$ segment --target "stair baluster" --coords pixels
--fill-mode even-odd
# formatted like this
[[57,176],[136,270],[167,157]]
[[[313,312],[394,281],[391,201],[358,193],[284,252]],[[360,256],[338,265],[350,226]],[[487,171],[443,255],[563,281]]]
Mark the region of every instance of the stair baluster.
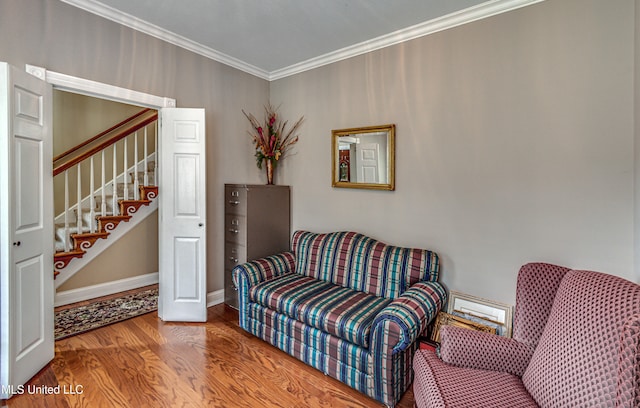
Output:
[[77,233],[80,234],[82,233],[82,226],[81,203],[82,199],[81,184],[81,165],[80,163],[76,165],[77,177],[77,204],[76,209]]
[[64,214],[64,252],[69,252],[70,248],[70,244],[69,221],[69,179],[68,170],[65,170],[64,173],[64,209],[65,207]]
[[[90,208],[89,212],[90,216],[89,225],[89,230],[91,234],[95,233],[95,198],[94,193],[95,189],[94,180],[95,177],[94,172],[94,156],[90,156]],[[80,216],[82,216],[82,209],[80,209]]]
[[124,200],[128,200],[129,198],[128,190],[127,175],[126,173],[128,169],[127,163],[128,149],[128,145],[126,137],[124,140],[124,165],[123,169],[124,173],[124,190],[123,194]]
[[106,188],[105,165],[105,150],[102,150],[101,155],[101,212],[101,216],[105,216],[107,207],[106,202]]
[[148,156],[147,135],[147,127],[145,127],[144,130],[144,173],[143,182],[144,186],[149,186],[148,169]]
[[134,189],[134,200],[139,200],[139,192],[138,169],[138,132],[135,132],[134,135],[134,173],[133,171],[134,177],[133,181]]
[[117,143],[113,143],[113,170],[112,193],[112,212],[114,216],[119,215],[118,208],[119,206],[117,205],[118,201],[117,182]]

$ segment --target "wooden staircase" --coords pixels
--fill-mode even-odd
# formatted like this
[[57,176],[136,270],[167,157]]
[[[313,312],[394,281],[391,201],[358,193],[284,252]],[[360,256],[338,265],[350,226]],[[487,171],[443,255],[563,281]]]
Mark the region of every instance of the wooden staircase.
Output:
[[[58,277],[62,271],[74,260],[84,258],[99,240],[110,240],[120,223],[127,223],[138,214],[141,208],[149,206],[158,195],[158,188],[155,181],[156,163],[155,152],[149,153],[147,147],[147,125],[155,125],[158,113],[148,110],[144,110],[59,156],[54,159],[54,176],[64,173],[65,191],[65,211],[56,217],[55,230],[54,278]],[[73,206],[69,206],[69,179],[67,170],[75,168],[77,176],[77,201]],[[90,166],[90,181],[89,194],[82,196],[82,172],[87,173],[88,169],[81,169],[82,164]],[[111,148],[112,163],[111,176],[107,182],[105,152],[106,148]],[[141,161],[138,156],[138,130],[144,131],[144,154]],[[94,185],[94,158],[100,162],[100,182],[97,190]],[[85,151],[79,153],[60,164],[61,159],[76,151]],[[129,167],[127,161],[132,150],[134,151],[133,166]],[[118,158],[123,158],[122,173],[118,174]],[[117,143],[122,140],[119,146],[123,149],[118,156]],[[65,274],[65,281],[76,271]],[[57,286],[63,282],[57,282]]]
[[56,224],[55,229],[56,233],[55,238],[54,273],[54,278],[60,274],[59,270],[65,268],[73,259],[82,258],[85,254],[95,243],[98,239],[107,239],[112,231],[116,229],[121,222],[129,222],[141,206],[148,206],[158,194],[158,186],[140,186],[140,199],[134,200],[119,200],[119,215],[114,215],[110,208],[107,215],[97,215],[93,221],[96,223],[96,232],[90,232],[89,226],[91,222],[89,210],[82,210],[82,216],[86,225],[79,234],[77,231],[68,235],[70,239],[70,250],[65,251],[65,243],[66,237],[64,225]]

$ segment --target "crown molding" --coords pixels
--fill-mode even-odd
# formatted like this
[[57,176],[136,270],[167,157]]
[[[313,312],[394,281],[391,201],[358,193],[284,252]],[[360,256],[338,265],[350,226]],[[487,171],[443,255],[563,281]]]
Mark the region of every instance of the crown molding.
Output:
[[63,2],[133,29],[177,46],[216,61],[240,70],[263,79],[269,79],[269,73],[265,70],[259,68],[233,57],[208,47],[150,23],[93,0],[60,0]]
[[540,2],[545,0],[492,0],[484,3],[403,29],[351,46],[347,47],[280,69],[273,71],[269,74],[269,81],[276,80],[346,59],[367,53],[431,34],[493,16]]
[[280,69],[269,72],[169,31],[93,0],[60,0],[63,2],[175,45],[260,78],[271,81],[279,79],[370,52],[482,19],[541,2],[546,0],[490,0],[475,6],[434,19],[357,44],[347,47]]

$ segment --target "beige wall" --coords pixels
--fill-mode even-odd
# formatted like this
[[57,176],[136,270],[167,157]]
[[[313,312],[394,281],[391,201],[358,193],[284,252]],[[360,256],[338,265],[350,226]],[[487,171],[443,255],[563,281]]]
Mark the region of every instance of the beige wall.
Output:
[[[434,249],[442,256],[442,279],[449,288],[513,304],[518,266],[531,261],[555,262],[573,267],[600,270],[637,280],[633,273],[634,167],[634,1],[550,0],[273,82],[271,86],[271,103],[283,105],[283,112],[288,118],[307,117],[295,155],[285,160],[279,170],[281,183],[292,185],[293,228],[321,231],[354,229],[391,243]],[[331,130],[388,123],[397,124],[396,192],[337,189],[331,188]]]
[[13,40],[0,41],[0,59],[21,68],[28,64],[45,67],[50,70],[159,96],[175,98],[179,107],[201,107],[206,109],[207,135],[207,212],[208,292],[223,289],[223,236],[217,232],[223,229],[223,186],[225,182],[252,182],[251,177],[260,178],[254,163],[251,146],[246,135],[247,128],[241,109],[257,111],[269,100],[268,82],[86,12],[56,0],[1,0],[0,5],[0,38]]
[[63,91],[55,90],[53,94],[53,153],[54,157],[111,127],[121,121],[141,111],[143,108],[98,98]]

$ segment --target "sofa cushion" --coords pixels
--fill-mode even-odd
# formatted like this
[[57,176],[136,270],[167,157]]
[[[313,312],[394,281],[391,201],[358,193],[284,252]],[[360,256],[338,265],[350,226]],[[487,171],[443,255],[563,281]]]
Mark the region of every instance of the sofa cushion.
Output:
[[368,348],[371,328],[374,319],[381,310],[390,303],[390,299],[375,296],[295,273],[292,273],[264,282],[252,287],[249,294],[250,301],[284,314],[308,325],[336,336],[354,344]]
[[293,236],[292,247],[295,257],[297,273],[381,297],[395,299],[411,286],[419,281],[437,281],[439,270],[439,260],[436,253],[423,249],[407,248],[388,245],[355,232],[337,232],[322,234],[303,231],[296,231]]
[[518,376],[504,372],[458,367],[445,363],[432,352],[425,350],[418,350],[414,356],[413,364],[415,375],[413,390],[416,406],[421,407],[439,408],[452,407],[492,407],[519,408],[538,407],[525,388]]

